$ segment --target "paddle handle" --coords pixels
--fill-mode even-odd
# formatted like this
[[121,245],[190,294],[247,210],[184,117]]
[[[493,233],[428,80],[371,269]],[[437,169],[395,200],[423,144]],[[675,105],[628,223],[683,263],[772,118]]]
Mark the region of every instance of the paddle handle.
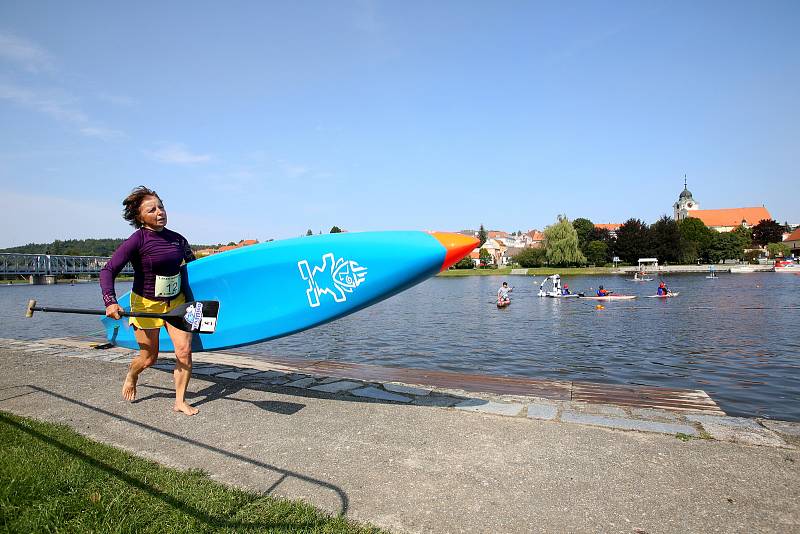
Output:
[[[42,307],[33,306],[28,308],[26,316],[30,317],[33,311],[63,313],[97,315],[105,316],[106,312],[102,310],[94,310],[70,308]],[[164,314],[141,312],[132,312],[120,311],[121,316],[131,317],[154,318],[165,318]]]

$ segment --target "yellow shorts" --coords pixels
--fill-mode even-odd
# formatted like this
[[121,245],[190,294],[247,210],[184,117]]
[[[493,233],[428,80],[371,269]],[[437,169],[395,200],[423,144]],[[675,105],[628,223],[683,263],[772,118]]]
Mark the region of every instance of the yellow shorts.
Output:
[[[145,298],[135,293],[131,292],[130,303],[132,312],[161,313],[166,313],[185,303],[185,298],[182,292],[172,299],[168,301],[158,301]],[[141,318],[129,317],[129,324],[141,329],[156,329],[164,326],[164,320],[153,318]]]

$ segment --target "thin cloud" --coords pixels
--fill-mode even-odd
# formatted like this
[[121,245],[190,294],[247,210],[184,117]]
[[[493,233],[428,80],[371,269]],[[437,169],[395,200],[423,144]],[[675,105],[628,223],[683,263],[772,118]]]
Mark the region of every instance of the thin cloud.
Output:
[[183,165],[188,165],[206,163],[212,160],[211,154],[198,154],[190,152],[183,144],[171,144],[154,151],[146,152],[151,159],[164,163]]
[[280,164],[285,174],[292,178],[296,178],[308,174],[310,170],[308,167],[301,165],[293,164],[285,162],[281,162]]
[[32,42],[6,32],[0,32],[0,58],[18,65],[31,73],[46,72],[54,70],[54,61],[50,54],[43,48]]
[[94,137],[104,139],[109,139],[123,137],[124,133],[120,131],[101,127],[85,127],[79,129],[80,133],[88,137]]
[[118,106],[125,107],[131,107],[137,104],[137,102],[135,99],[125,95],[118,95],[106,93],[100,93],[96,96],[101,100]]
[[123,136],[123,132],[106,128],[94,122],[67,97],[61,94],[51,92],[46,93],[8,84],[0,83],[0,100],[7,100],[19,105],[39,112],[61,122],[73,125],[79,133],[86,136],[107,139]]

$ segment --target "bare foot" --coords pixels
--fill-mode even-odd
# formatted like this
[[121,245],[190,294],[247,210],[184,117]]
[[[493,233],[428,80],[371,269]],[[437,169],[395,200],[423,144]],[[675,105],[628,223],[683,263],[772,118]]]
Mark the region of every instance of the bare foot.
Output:
[[133,401],[136,396],[136,386],[138,377],[133,376],[129,373],[128,373],[123,384],[122,389],[122,395],[125,400],[129,401]]
[[189,405],[185,402],[180,403],[176,402],[173,408],[173,410],[177,412],[181,412],[188,416],[192,416],[198,414],[200,410],[196,408]]

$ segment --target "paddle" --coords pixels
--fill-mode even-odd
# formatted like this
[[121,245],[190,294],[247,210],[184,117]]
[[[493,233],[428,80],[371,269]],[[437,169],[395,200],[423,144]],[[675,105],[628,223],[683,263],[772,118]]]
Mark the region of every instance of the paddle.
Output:
[[[166,313],[161,314],[157,313],[133,312],[122,311],[120,315],[130,317],[153,318],[160,319],[185,332],[211,333],[215,331],[219,307],[219,301],[192,301],[185,303]],[[105,310],[93,310],[69,308],[40,307],[36,306],[36,300],[30,300],[27,307],[25,317],[32,317],[35,311],[46,312],[97,315],[105,316]]]

